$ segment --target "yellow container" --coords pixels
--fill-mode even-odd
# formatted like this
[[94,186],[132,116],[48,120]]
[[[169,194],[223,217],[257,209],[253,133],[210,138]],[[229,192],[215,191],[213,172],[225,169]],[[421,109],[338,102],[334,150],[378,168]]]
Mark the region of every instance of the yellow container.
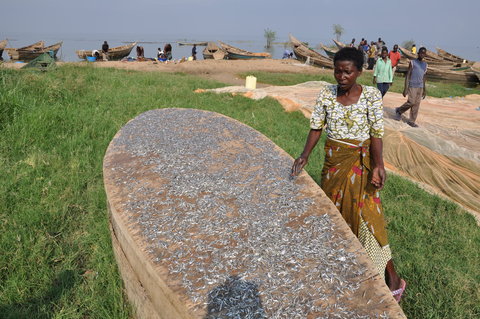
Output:
[[247,76],[246,78],[246,82],[245,87],[248,89],[256,89],[256,77],[252,76]]

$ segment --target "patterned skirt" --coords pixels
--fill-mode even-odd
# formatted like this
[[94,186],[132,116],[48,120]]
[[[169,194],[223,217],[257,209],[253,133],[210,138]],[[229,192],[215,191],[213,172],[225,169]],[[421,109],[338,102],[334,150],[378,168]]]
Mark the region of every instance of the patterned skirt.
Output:
[[325,146],[325,161],[322,173],[322,180],[321,187],[337,208],[353,232],[360,240],[372,260],[383,277],[386,264],[391,258],[391,254],[388,244],[385,221],[379,191],[370,183],[371,177],[370,152],[370,139],[362,142],[354,140],[339,140],[327,139]]

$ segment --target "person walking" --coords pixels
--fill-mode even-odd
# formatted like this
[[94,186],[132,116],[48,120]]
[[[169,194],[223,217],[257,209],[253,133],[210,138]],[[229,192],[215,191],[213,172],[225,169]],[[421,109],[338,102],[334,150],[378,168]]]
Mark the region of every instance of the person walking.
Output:
[[399,302],[407,283],[396,273],[388,240],[384,215],[379,192],[384,186],[386,177],[382,153],[383,145],[382,139],[384,132],[382,96],[375,87],[359,85],[356,81],[362,72],[363,58],[362,52],[354,48],[347,47],[338,51],[334,57],[334,74],[337,84],[325,86],[320,92],[310,120],[310,130],[302,154],[294,161],[291,171],[291,176],[297,176],[308,162],[308,158],[320,139],[324,125],[327,135],[325,146],[325,162],[322,170],[321,187],[339,211],[350,228],[362,244],[382,278],[384,278],[395,299]]
[[193,60],[194,60],[198,59],[196,58],[197,50],[196,44],[194,44],[192,50],[192,56]]
[[407,124],[413,127],[418,127],[416,121],[421,101],[426,97],[426,75],[428,64],[424,61],[423,61],[426,55],[426,47],[421,47],[418,51],[418,58],[410,62],[405,80],[405,84],[403,92],[404,97],[408,96],[408,100],[401,106],[395,109],[395,120],[401,120],[401,115],[408,110],[410,110],[410,116]]
[[398,46],[399,45],[395,44],[392,51],[389,52],[389,59],[390,59],[393,71],[393,75],[395,73],[397,66],[401,58],[401,55],[399,51],[398,50]]
[[375,64],[373,78],[373,83],[377,85],[377,87],[381,93],[382,97],[386,94],[390,86],[393,81],[393,73],[391,61],[388,57],[388,49],[383,46],[380,57]]
[[370,70],[372,70],[374,66],[376,57],[376,46],[374,41],[371,41],[370,47],[368,51],[368,65],[367,69]]
[[103,61],[108,61],[108,56],[109,46],[107,42],[108,41],[104,41],[103,45],[102,46],[102,55]]

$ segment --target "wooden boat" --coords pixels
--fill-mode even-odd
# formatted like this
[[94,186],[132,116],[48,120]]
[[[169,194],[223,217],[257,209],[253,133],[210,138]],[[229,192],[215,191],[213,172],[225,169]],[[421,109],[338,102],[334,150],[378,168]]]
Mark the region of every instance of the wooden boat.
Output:
[[[427,50],[427,55],[424,60],[430,66],[437,68],[447,69],[458,68],[470,66],[474,63],[470,63],[472,62],[463,63],[463,61],[459,62],[454,62],[444,59],[430,51]],[[398,47],[403,56],[410,60],[416,59],[418,56],[415,54],[411,53],[411,51],[402,47]]]
[[[137,43],[138,42],[134,42],[129,44],[117,47],[110,48],[108,52],[108,59],[111,60],[119,60],[123,58],[128,56]],[[77,50],[76,52],[77,56],[81,59],[86,59],[88,55],[88,57],[92,57],[95,50]],[[96,50],[101,54],[101,49]]]
[[416,59],[417,57],[417,55],[412,53],[411,50],[405,49],[407,48],[401,47],[399,45],[399,50],[403,56],[411,60],[412,59]]
[[[17,52],[18,50],[25,51],[40,51],[44,48],[45,42],[43,41],[39,41],[37,42],[32,44],[24,47],[18,48],[6,48],[7,53],[10,57],[15,56],[17,56]],[[40,54],[43,53],[42,51]]]
[[311,49],[306,46],[300,41],[294,37],[295,36],[290,35],[290,41],[292,45],[294,53],[297,59],[303,62],[307,62],[309,60],[313,65],[321,67],[329,68],[333,68],[333,60]]
[[338,48],[339,49],[346,47],[347,46],[343,43],[334,39],[333,40],[333,41]]
[[53,58],[56,58],[56,56],[63,43],[63,41],[57,43],[46,47],[43,46],[43,40],[42,42],[42,46],[30,46],[25,48],[21,48],[7,51],[10,56],[11,60],[31,61],[38,57],[44,53],[48,53],[53,52]]
[[227,54],[224,50],[219,47],[213,42],[208,42],[207,46],[206,46],[202,52],[205,60],[208,59],[212,59],[219,60],[224,59]]
[[458,63],[468,63],[469,61],[461,57],[448,52],[437,47],[436,49],[439,56],[443,57],[446,61],[447,60]]
[[195,45],[200,46],[207,46],[208,44],[208,42],[204,41],[206,42],[177,42],[179,46],[191,46]]
[[264,59],[271,58],[271,54],[266,52],[259,52],[257,53],[251,52],[241,49],[235,47],[227,44],[220,41],[218,41],[222,47],[222,49],[226,51],[228,59],[234,60],[253,59]]
[[[426,76],[428,80],[459,83],[478,83],[480,76],[480,72],[470,67],[450,68],[449,69],[436,67],[429,64],[427,68],[427,72]],[[397,66],[396,72],[405,74],[408,70],[408,66],[409,62],[400,62]]]
[[440,69],[441,68],[427,67],[427,79],[433,80],[437,80],[449,82],[472,83],[479,83],[479,78],[475,72],[470,69],[470,71],[456,71]]
[[324,50],[328,57],[333,59],[333,58],[335,54],[338,50],[338,49],[331,48],[326,46],[322,44],[320,44],[320,47]]

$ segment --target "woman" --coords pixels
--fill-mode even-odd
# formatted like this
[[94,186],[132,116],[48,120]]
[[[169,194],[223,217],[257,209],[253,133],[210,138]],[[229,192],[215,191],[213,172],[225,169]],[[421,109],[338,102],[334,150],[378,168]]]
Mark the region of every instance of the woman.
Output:
[[391,62],[388,56],[388,49],[383,46],[380,57],[377,61],[374,68],[373,80],[373,84],[376,84],[382,95],[382,99],[387,92],[390,86],[393,81],[393,71]]
[[334,75],[338,85],[330,85],[323,88],[318,97],[311,119],[311,128],[302,154],[295,161],[292,168],[292,176],[298,175],[308,161],[309,155],[317,143],[325,124],[328,138],[325,145],[325,161],[322,173],[321,187],[336,206],[351,229],[365,248],[379,272],[385,279],[396,300],[399,301],[407,283],[396,274],[388,243],[383,212],[378,192],[383,188],[386,177],[382,155],[383,117],[382,97],[379,91],[372,87],[362,86],[355,82],[362,73],[363,55],[358,49],[346,47],[338,51],[334,58]]

